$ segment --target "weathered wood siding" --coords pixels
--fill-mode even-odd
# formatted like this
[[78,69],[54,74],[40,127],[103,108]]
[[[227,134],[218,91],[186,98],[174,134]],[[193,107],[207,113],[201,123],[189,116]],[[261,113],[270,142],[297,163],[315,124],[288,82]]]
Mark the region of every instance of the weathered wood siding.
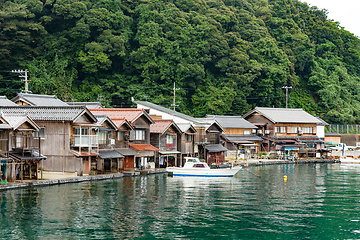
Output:
[[234,135],[243,135],[245,131],[251,132],[250,133],[250,134],[252,133],[252,129],[238,128],[225,128],[225,133],[223,134]]
[[69,122],[47,122],[37,121],[36,123],[41,127],[45,127],[45,138],[41,140],[41,144],[42,154],[48,158],[43,161],[43,166],[45,171],[60,171],[73,172],[77,171],[79,174],[81,170],[81,158],[78,158],[70,152],[70,131],[71,127]]

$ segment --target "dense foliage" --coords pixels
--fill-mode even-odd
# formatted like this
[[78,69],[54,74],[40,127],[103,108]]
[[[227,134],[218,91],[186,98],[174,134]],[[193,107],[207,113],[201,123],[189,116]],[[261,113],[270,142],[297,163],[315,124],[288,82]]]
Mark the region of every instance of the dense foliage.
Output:
[[173,82],[180,89],[176,91],[177,110],[196,116],[207,114],[243,114],[256,106],[285,107],[285,92],[283,86],[292,86],[289,96],[289,107],[299,107],[333,122],[360,118],[360,60],[359,39],[344,29],[336,22],[327,18],[327,12],[297,0],[88,0],[6,0],[0,2],[0,72],[1,94],[11,96],[23,85],[15,74],[9,78],[8,70],[21,68],[29,70],[31,92],[42,94],[54,94],[66,101],[96,101],[100,98],[106,106],[131,106],[131,97],[171,107],[173,95]]

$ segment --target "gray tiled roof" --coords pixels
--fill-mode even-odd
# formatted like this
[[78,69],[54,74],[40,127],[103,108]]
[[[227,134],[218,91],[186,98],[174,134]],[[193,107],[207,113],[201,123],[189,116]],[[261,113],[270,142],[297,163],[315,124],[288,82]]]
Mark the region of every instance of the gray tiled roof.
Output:
[[244,116],[244,118],[245,118],[255,112],[262,114],[263,116],[267,118],[274,123],[312,123],[321,124],[322,122],[315,117],[301,109],[287,108],[271,108],[257,107],[251,111]]
[[99,150],[99,154],[101,158],[105,159],[116,158],[124,158],[124,156],[116,151],[114,150]]
[[206,145],[205,147],[208,152],[215,152],[228,151],[228,149],[219,144],[214,144],[210,145]]
[[95,117],[97,121],[97,124],[101,125],[106,121],[107,121],[112,125],[113,129],[118,130],[118,127],[116,125],[107,115],[103,114],[93,114]]
[[16,115],[21,114],[29,116],[34,121],[38,120],[43,121],[73,121],[85,112],[87,112],[95,119],[91,113],[84,107],[79,106],[75,107],[66,106],[66,107],[55,106],[51,107],[27,106],[18,106],[16,107],[0,107],[0,111],[6,115]]
[[182,118],[194,123],[199,124],[207,124],[207,122],[201,119],[192,117],[188,115],[172,110],[155,104],[145,101],[133,101],[134,103],[142,105],[146,107],[152,108],[177,117]]
[[318,124],[316,125],[323,126],[329,126],[329,124],[319,117],[315,117],[322,122],[320,123],[322,124]]
[[260,137],[256,135],[234,135],[222,134],[221,136],[225,138],[226,139],[231,142],[234,141],[262,141],[264,140]]
[[6,96],[0,96],[0,106],[17,106],[16,104],[8,99],[7,98]]
[[14,102],[15,102],[19,100],[22,100],[26,102],[30,105],[35,106],[68,106],[68,104],[64,102],[59,99],[54,95],[45,95],[31,94],[19,93],[16,97],[11,100]]
[[257,128],[256,126],[244,119],[240,116],[228,116],[212,115],[208,115],[204,118],[207,119],[213,119],[217,121],[222,127],[227,128],[238,128],[253,129]]

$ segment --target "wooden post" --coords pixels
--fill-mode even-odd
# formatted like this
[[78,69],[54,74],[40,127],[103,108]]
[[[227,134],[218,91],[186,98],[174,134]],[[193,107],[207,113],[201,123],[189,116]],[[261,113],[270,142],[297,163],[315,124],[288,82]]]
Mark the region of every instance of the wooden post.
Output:
[[35,171],[36,175],[36,180],[38,180],[38,167],[39,163],[40,162],[36,161],[36,173]]
[[89,156],[89,176],[91,173],[91,156]]

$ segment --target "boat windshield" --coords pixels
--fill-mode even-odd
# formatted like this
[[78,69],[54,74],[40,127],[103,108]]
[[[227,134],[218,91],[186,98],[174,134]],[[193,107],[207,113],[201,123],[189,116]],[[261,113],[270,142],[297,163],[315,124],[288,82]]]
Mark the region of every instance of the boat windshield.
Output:
[[196,168],[204,168],[207,167],[203,164],[194,164],[193,167]]
[[194,162],[198,162],[200,161],[196,158],[187,158],[186,160],[187,162],[191,162],[196,163]]

